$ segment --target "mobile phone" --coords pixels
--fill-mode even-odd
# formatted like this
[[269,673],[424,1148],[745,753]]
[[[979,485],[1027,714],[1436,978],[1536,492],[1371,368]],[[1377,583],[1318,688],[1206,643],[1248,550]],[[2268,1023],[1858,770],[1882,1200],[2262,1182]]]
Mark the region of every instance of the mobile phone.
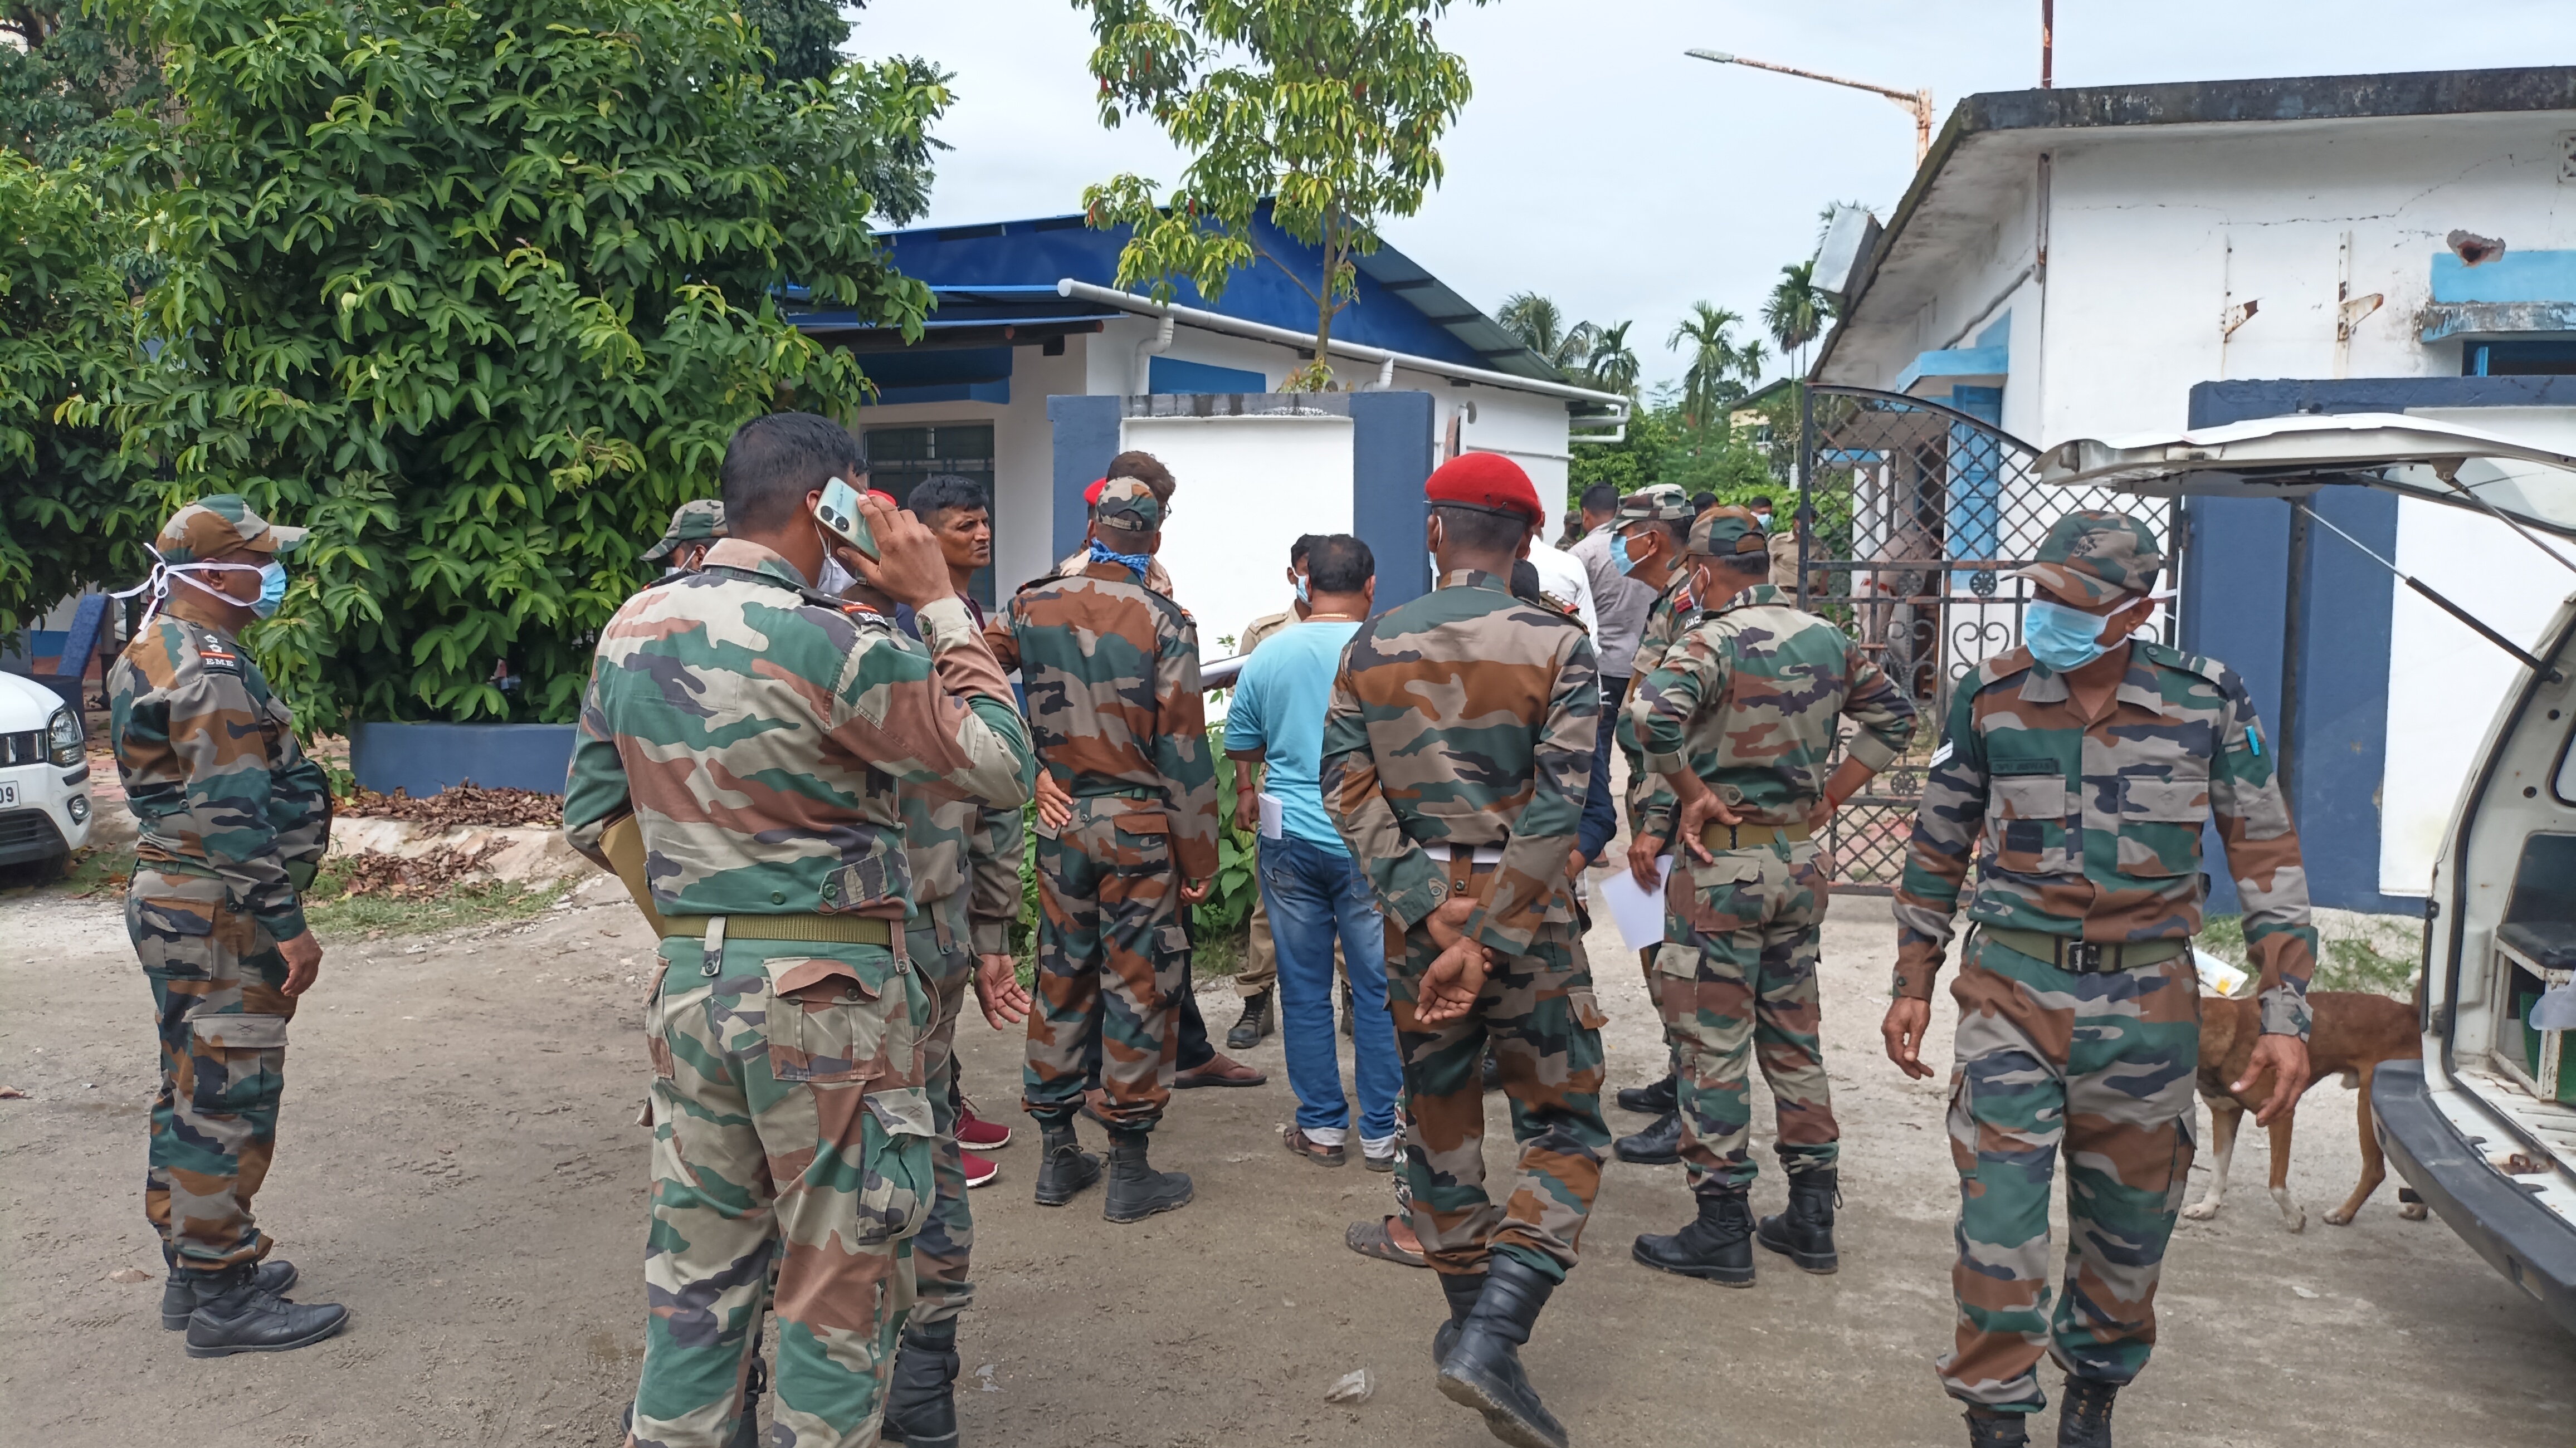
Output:
[[859,495],[845,479],[835,478],[828,483],[817,506],[816,517],[823,526],[873,562],[882,561],[879,548],[860,508]]

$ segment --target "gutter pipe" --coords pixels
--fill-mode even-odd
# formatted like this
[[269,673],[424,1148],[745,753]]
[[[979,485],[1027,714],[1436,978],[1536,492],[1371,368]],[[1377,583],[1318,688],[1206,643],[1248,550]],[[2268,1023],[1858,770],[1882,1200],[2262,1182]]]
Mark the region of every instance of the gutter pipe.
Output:
[[1132,378],[1133,392],[1137,395],[1150,394],[1150,357],[1167,352],[1174,340],[1174,320],[1168,315],[1162,318],[1155,335],[1137,346]]
[[[1631,409],[1630,400],[1623,395],[1580,388],[1336,339],[1327,348],[1333,355],[1379,364],[1378,391],[1390,387],[1397,367],[1454,379],[1613,408],[1610,418],[1586,420],[1615,424],[1611,432],[1570,435],[1569,442],[1614,443],[1623,440]],[[1058,296],[1091,301],[1162,320],[1155,339],[1139,346],[1139,373],[1148,347],[1158,352],[1169,346],[1172,327],[1177,324],[1312,350],[1313,335],[1180,305],[1163,303],[1135,294],[1064,277],[1055,285]]]

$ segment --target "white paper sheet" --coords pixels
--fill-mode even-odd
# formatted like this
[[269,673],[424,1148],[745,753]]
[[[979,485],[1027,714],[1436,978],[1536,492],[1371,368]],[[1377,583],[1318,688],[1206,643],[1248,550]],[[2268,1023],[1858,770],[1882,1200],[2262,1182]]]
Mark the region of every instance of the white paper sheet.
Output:
[[1660,881],[1669,875],[1673,857],[1667,854],[1658,860],[1658,887],[1651,895],[1641,889],[1631,873],[1621,868],[1602,879],[1600,894],[1620,934],[1631,950],[1644,951],[1663,942],[1666,911]]
[[1264,790],[1256,795],[1259,815],[1258,830],[1261,839],[1280,840],[1284,834],[1284,807],[1280,798]]

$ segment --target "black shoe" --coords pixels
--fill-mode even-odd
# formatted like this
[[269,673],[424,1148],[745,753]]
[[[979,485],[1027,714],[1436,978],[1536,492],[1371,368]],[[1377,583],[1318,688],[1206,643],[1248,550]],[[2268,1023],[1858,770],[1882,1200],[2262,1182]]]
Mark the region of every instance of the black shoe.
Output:
[[748,1367],[737,1428],[727,1448],[760,1448],[762,1438],[757,1421],[757,1405],[769,1385],[765,1360],[759,1356],[760,1346],[756,1334]]
[[1107,1168],[1108,1184],[1103,1214],[1106,1221],[1130,1223],[1187,1205],[1194,1197],[1191,1179],[1184,1173],[1155,1171],[1148,1159],[1149,1132],[1113,1131]]
[[1466,1318],[1475,1306],[1483,1291],[1485,1279],[1480,1275],[1438,1273],[1438,1278],[1448,1305],[1449,1316],[1435,1331],[1433,1350],[1435,1366],[1444,1365]]
[[1504,1089],[1499,1063],[1496,1057],[1489,1051],[1483,1058],[1481,1065],[1481,1087],[1483,1092],[1490,1093],[1498,1092]]
[[1802,1270],[1821,1275],[1838,1271],[1838,1257],[1831,1234],[1838,1197],[1838,1173],[1831,1169],[1792,1173],[1789,1178],[1789,1201],[1785,1213],[1760,1219],[1756,1237],[1764,1248],[1790,1256]]
[[1340,994],[1341,1008],[1340,1031],[1345,1038],[1355,1038],[1355,999],[1351,988],[1346,980],[1341,987]]
[[2057,1442],[2060,1448],[2112,1448],[2111,1419],[2114,1401],[2119,1385],[2070,1375],[2065,1380],[2061,1404]]
[[1061,1206],[1071,1201],[1077,1194],[1099,1180],[1103,1171],[1099,1156],[1082,1151],[1071,1121],[1059,1123],[1041,1122],[1041,1160],[1034,1193],[1037,1206]]
[[1970,1407],[1963,1415],[1968,1427],[1970,1448],[2027,1448],[2026,1414],[1993,1412]]
[[1638,1164],[1660,1165],[1678,1163],[1682,1129],[1678,1112],[1668,1111],[1641,1132],[1617,1139],[1613,1150],[1620,1160]]
[[1484,1413],[1490,1433],[1517,1448],[1569,1448],[1566,1430],[1547,1411],[1527,1377],[1517,1351],[1528,1337],[1555,1284],[1518,1260],[1498,1254],[1490,1258],[1482,1292],[1463,1323],[1440,1368],[1438,1386],[1446,1397]]
[[[166,1330],[179,1331],[187,1328],[189,1319],[201,1299],[200,1286],[209,1279],[173,1270],[167,1280],[161,1306],[161,1324]],[[270,1259],[256,1264],[252,1284],[262,1291],[275,1295],[282,1294],[294,1285],[299,1275],[295,1267],[281,1259]]]
[[1677,1086],[1675,1077],[1669,1074],[1660,1080],[1647,1086],[1623,1088],[1616,1094],[1619,1108],[1632,1113],[1659,1116],[1677,1111]]
[[199,1287],[199,1302],[188,1320],[185,1351],[192,1358],[214,1358],[242,1352],[275,1352],[292,1350],[323,1341],[343,1329],[350,1316],[345,1306],[327,1304],[299,1305],[257,1287],[250,1263],[223,1272]]
[[1226,1046],[1233,1050],[1245,1050],[1254,1046],[1273,1030],[1273,990],[1265,989],[1244,999],[1242,1015],[1226,1036]]
[[881,1435],[883,1441],[904,1443],[913,1448],[955,1448],[959,1440],[952,1387],[961,1363],[954,1347],[954,1321],[927,1330],[907,1330],[901,1341],[888,1394]]
[[1756,1274],[1750,1248],[1753,1224],[1749,1203],[1742,1188],[1731,1191],[1700,1195],[1698,1217],[1671,1236],[1643,1235],[1636,1239],[1631,1253],[1638,1262],[1664,1271],[1736,1287],[1752,1287]]

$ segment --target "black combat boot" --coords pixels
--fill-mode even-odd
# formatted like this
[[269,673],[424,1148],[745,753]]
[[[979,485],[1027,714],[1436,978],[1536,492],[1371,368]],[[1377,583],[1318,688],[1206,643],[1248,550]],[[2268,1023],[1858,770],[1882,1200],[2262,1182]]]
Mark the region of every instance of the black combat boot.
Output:
[[214,1358],[242,1352],[275,1352],[292,1350],[323,1341],[340,1331],[350,1318],[345,1306],[327,1304],[299,1305],[258,1287],[252,1264],[243,1264],[213,1276],[198,1287],[198,1303],[187,1322],[185,1351],[192,1358]]
[[[200,1289],[210,1278],[173,1268],[167,1280],[161,1306],[162,1327],[174,1331],[184,1330],[201,1297]],[[299,1275],[297,1269],[283,1260],[269,1259],[258,1264],[253,1273],[253,1286],[272,1295],[282,1294],[294,1285]]]
[[1970,1448],[2027,1448],[2026,1414],[2006,1413],[1971,1407],[1962,1415],[1968,1427]]
[[2071,1374],[2065,1380],[2062,1397],[2057,1441],[2060,1448],[2112,1448],[2111,1419],[2118,1384],[2078,1377]]
[[1634,1113],[1659,1116],[1677,1111],[1677,1086],[1675,1077],[1668,1073],[1666,1077],[1647,1086],[1624,1088],[1617,1093],[1617,1104],[1623,1110]]
[[1445,1363],[1450,1349],[1454,1344],[1466,1318],[1476,1305],[1484,1289],[1485,1279],[1482,1275],[1439,1273],[1438,1278],[1448,1304],[1449,1316],[1435,1331],[1433,1346],[1435,1366]]
[[1838,1257],[1831,1234],[1838,1195],[1838,1173],[1830,1169],[1792,1173],[1789,1178],[1789,1200],[1785,1213],[1762,1218],[1757,1227],[1757,1238],[1764,1248],[1790,1256],[1795,1264],[1811,1274],[1832,1274],[1838,1270]]
[[1232,1050],[1249,1050],[1273,1030],[1273,990],[1265,989],[1245,999],[1241,1017],[1226,1036],[1226,1046]]
[[759,1448],[762,1440],[757,1421],[757,1404],[769,1385],[765,1360],[760,1355],[760,1340],[755,1334],[751,1356],[746,1372],[745,1385],[736,1430],[727,1448]]
[[1493,1093],[1503,1091],[1504,1087],[1498,1059],[1489,1050],[1482,1060],[1480,1068],[1480,1078],[1481,1090],[1486,1093]]
[[1108,1185],[1104,1206],[1104,1219],[1119,1223],[1133,1222],[1187,1205],[1193,1198],[1191,1179],[1184,1173],[1155,1171],[1148,1159],[1149,1132],[1113,1130],[1107,1169]]
[[1040,1206],[1059,1206],[1069,1203],[1075,1195],[1099,1180],[1102,1172],[1100,1157],[1082,1150],[1071,1120],[1059,1122],[1041,1121],[1041,1161],[1035,1187],[1035,1203]]
[[955,1448],[959,1440],[952,1388],[961,1363],[954,1347],[956,1325],[953,1321],[905,1330],[894,1367],[881,1433],[883,1441],[904,1443],[911,1448]]
[[1481,1295],[1463,1323],[1440,1369],[1438,1385],[1446,1397],[1484,1413],[1490,1433],[1517,1448],[1569,1448],[1565,1429],[1547,1412],[1517,1357],[1555,1284],[1535,1270],[1505,1254],[1491,1256]]
[[1631,1163],[1657,1165],[1678,1163],[1683,1126],[1677,1111],[1669,1110],[1641,1132],[1617,1139],[1613,1148],[1617,1158]]
[[1667,1272],[1694,1277],[1732,1287],[1752,1287],[1756,1274],[1749,1243],[1754,1227],[1745,1188],[1738,1188],[1699,1195],[1697,1218],[1670,1236],[1642,1235],[1633,1242],[1632,1254],[1638,1262]]

